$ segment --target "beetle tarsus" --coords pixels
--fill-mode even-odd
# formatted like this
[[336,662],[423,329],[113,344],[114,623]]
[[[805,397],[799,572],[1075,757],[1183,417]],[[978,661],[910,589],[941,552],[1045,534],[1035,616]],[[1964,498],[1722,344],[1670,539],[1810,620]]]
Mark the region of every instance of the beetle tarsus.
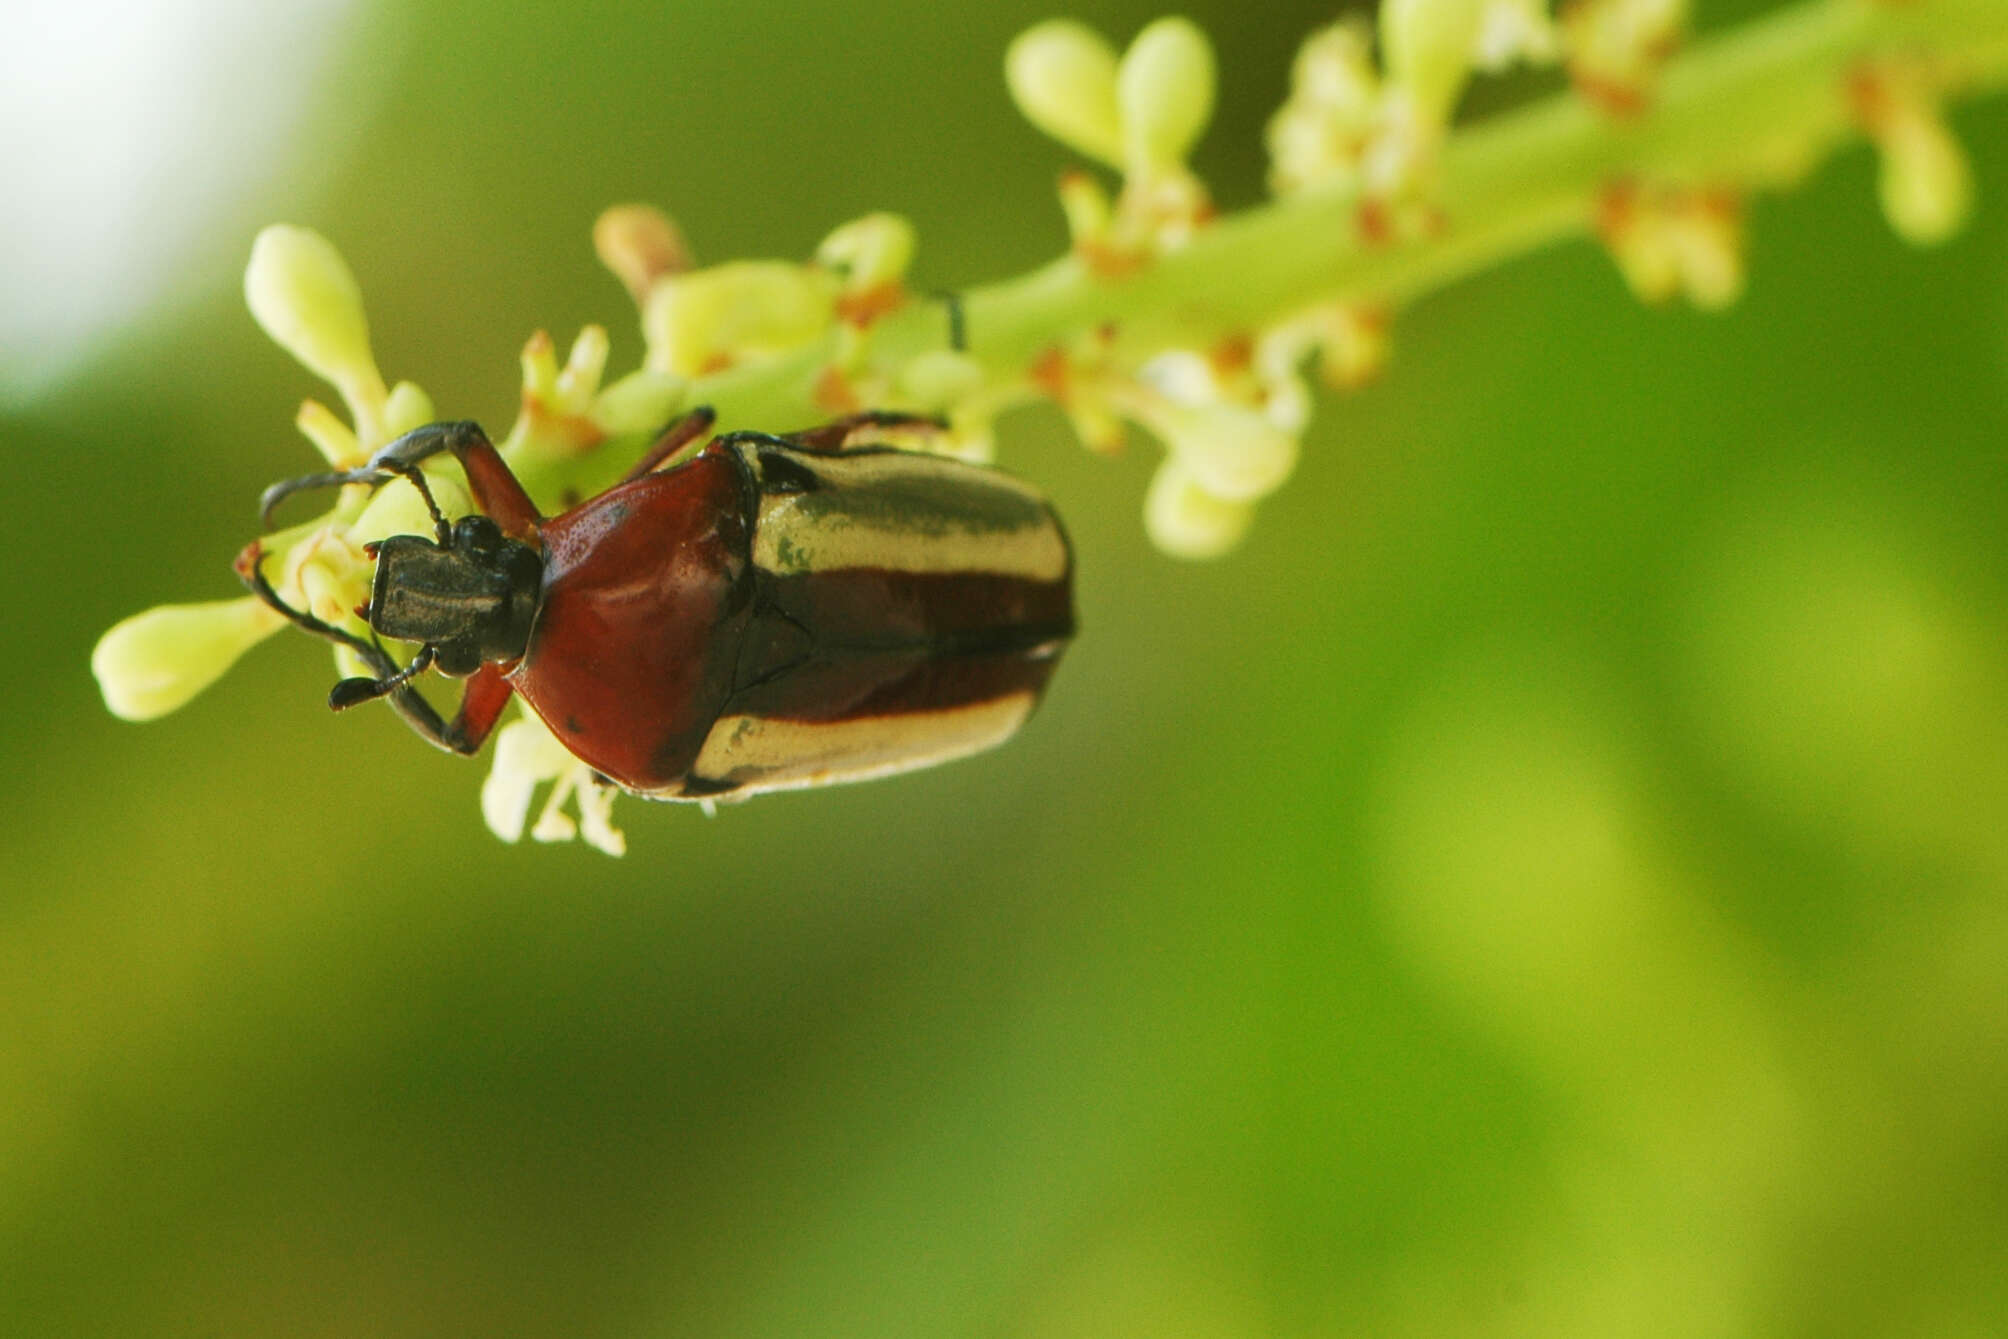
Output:
[[382,678],[349,678],[339,681],[330,692],[328,703],[331,710],[342,711],[400,690],[415,676],[431,666],[437,656],[436,647],[424,645],[404,669]]

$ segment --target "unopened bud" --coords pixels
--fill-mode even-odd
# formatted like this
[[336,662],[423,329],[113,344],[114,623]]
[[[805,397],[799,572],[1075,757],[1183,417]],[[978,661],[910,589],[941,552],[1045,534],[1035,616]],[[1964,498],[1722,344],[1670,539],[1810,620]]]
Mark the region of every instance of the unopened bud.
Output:
[[1879,195],[1883,211],[1893,229],[1908,242],[1921,247],[1941,243],[1959,231],[1971,213],[1974,189],[1971,167],[1963,147],[1935,106],[1920,103],[1902,109],[1888,119],[1877,139],[1880,152]]
[[1213,110],[1216,76],[1213,50],[1203,31],[1184,18],[1164,18],[1150,24],[1135,39],[1121,61],[1117,77],[1117,95],[1126,171],[1148,175],[1182,164],[1210,120]]
[[282,626],[286,619],[259,599],[248,597],[208,603],[160,606],[122,621],[103,634],[93,652],[91,665],[109,711],[127,720],[151,720],[176,710],[224,674],[244,652]]
[[1446,126],[1468,79],[1481,28],[1485,0],[1384,0],[1377,18],[1387,81],[1406,90],[1421,120],[1431,127]]
[[838,282],[825,271],[783,261],[737,261],[665,279],[654,288],[642,315],[649,367],[688,378],[714,372],[749,357],[766,356],[802,345],[822,334],[833,321]]
[[331,243],[310,229],[275,224],[259,232],[245,275],[245,297],[255,319],[271,338],[312,371],[337,387],[350,407],[366,446],[379,442],[385,387],[371,351],[362,296],[351,270]]
[[686,382],[674,375],[640,368],[605,387],[594,401],[591,412],[594,423],[602,432],[610,436],[653,431],[668,423],[672,414],[683,404],[687,391]]
[[900,215],[880,211],[842,225],[831,232],[817,248],[815,262],[841,274],[846,289],[867,289],[901,280],[907,272],[916,248],[916,234],[912,223]]
[[691,253],[679,229],[667,215],[650,205],[630,204],[608,208],[596,220],[593,231],[594,246],[599,259],[623,283],[638,306],[645,302],[649,290],[659,278],[687,271],[691,264]]
[[1020,34],[1011,44],[1006,55],[1006,83],[1021,112],[1042,132],[1084,154],[1116,168],[1122,165],[1124,144],[1117,97],[1117,56],[1102,35],[1074,20],[1059,19],[1042,22]]
[[1249,503],[1224,500],[1205,490],[1175,455],[1162,462],[1145,495],[1145,530],[1154,544],[1170,556],[1196,560],[1209,559],[1225,554],[1239,543],[1252,522],[1253,506]]

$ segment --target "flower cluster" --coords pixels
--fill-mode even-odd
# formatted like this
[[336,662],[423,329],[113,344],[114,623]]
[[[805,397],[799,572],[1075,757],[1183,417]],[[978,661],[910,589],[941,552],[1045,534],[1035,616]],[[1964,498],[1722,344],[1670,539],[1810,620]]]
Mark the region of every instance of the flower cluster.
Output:
[[[634,298],[646,347],[641,366],[609,382],[606,331],[588,326],[565,354],[541,331],[523,347],[521,411],[499,448],[518,479],[546,507],[605,487],[685,405],[714,404],[729,426],[789,429],[865,408],[938,415],[950,428],[914,445],[988,461],[998,413],[1036,399],[1059,405],[1091,450],[1116,451],[1134,425],[1166,448],[1142,506],[1147,533],[1164,552],[1195,559],[1226,553],[1248,532],[1257,504],[1291,476],[1314,402],[1309,379],[1343,390],[1371,380],[1387,360],[1392,312],[1420,290],[1569,232],[1592,232],[1640,299],[1727,306],[1744,288],[1744,196],[1809,167],[1815,152],[1851,128],[1876,146],[1882,208],[1899,235],[1921,245],[1949,237],[1971,210],[1971,170],[1944,117],[1947,98],[1984,75],[2008,75],[2008,20],[1938,0],[1877,9],[1814,4],[1796,25],[1683,56],[1684,0],[1481,0],[1385,0],[1373,22],[1351,17],[1310,36],[1295,59],[1289,93],[1266,130],[1274,203],[1225,245],[1210,193],[1188,163],[1215,105],[1216,63],[1206,36],[1182,18],[1151,23],[1122,51],[1078,21],[1042,22],[1012,43],[1004,65],[1009,92],[1032,124],[1117,177],[1069,169],[1059,181],[1069,252],[1041,272],[950,297],[916,295],[906,285],[917,239],[905,219],[880,212],[836,227],[805,260],[740,260],[699,268],[671,219],[644,205],[608,209],[593,232],[597,252]],[[348,418],[309,400],[295,422],[333,472],[352,472],[389,440],[436,417],[424,391],[379,373],[356,281],[333,247],[312,231],[273,226],[255,243],[245,281],[252,314],[276,341],[337,390]],[[417,490],[397,482],[342,487],[324,515],[262,537],[238,558],[293,610],[362,639],[374,541],[430,525]],[[111,711],[139,721],[177,709],[288,620],[265,601],[249,598],[157,608],[119,623],[99,641],[92,664]],[[528,713],[500,728],[482,811],[501,837],[581,838],[616,854],[624,843],[608,817],[612,795]],[[1474,145],[1453,121],[1472,75],[1518,63],[1562,65],[1573,88]],[[1701,89],[1762,86],[1777,83],[1778,124],[1660,135],[1667,122],[1721,120]],[[1574,158],[1532,155],[1555,180],[1468,169],[1552,140],[1558,125],[1579,136]],[[423,466],[431,492],[449,516],[472,507],[458,464],[439,456]],[[1282,237],[1296,267],[1257,306],[1230,292],[1246,272],[1279,272],[1269,251]],[[1491,183],[1480,205],[1457,192],[1474,175]],[[366,673],[352,649],[336,648],[341,674]],[[1707,73],[1683,81],[1665,72],[1675,58]]]

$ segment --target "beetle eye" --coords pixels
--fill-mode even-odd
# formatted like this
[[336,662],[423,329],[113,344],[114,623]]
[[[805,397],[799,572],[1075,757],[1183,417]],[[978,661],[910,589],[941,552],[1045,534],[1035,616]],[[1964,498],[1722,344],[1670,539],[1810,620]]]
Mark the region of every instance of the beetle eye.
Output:
[[464,517],[456,522],[453,533],[454,547],[479,552],[491,552],[499,548],[502,537],[499,528],[494,521],[484,515],[473,514]]
[[480,668],[482,660],[478,647],[470,641],[461,641],[443,645],[437,648],[435,667],[445,676],[455,678],[465,678]]

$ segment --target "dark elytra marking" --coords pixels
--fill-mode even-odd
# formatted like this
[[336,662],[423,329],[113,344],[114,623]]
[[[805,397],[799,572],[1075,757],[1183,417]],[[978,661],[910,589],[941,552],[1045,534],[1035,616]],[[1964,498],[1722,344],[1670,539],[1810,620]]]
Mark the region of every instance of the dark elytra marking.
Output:
[[[799,523],[809,526],[861,522],[924,536],[937,536],[955,529],[994,533],[1014,533],[1054,525],[1046,505],[1017,488],[999,482],[998,472],[943,457],[924,457],[937,468],[865,478],[855,482],[818,475],[814,462],[787,448],[763,448],[759,456],[764,489],[770,495],[804,496],[795,508]],[[830,459],[834,462],[876,457],[914,457],[893,447],[853,447]]]
[[807,573],[758,572],[761,604],[815,634],[818,652],[912,648],[948,654],[968,654],[1015,649],[1072,635],[1074,628],[1070,583],[979,572],[930,573],[878,568],[839,568]]
[[1020,648],[945,656],[918,650],[892,650],[817,655],[783,675],[732,695],[722,713],[806,724],[828,724],[861,721],[881,717],[912,717],[985,703],[1023,692],[1038,696],[1059,661],[1051,641]]
[[776,449],[764,448],[758,453],[763,491],[770,494],[802,494],[815,491],[821,487],[822,481],[798,456]]

